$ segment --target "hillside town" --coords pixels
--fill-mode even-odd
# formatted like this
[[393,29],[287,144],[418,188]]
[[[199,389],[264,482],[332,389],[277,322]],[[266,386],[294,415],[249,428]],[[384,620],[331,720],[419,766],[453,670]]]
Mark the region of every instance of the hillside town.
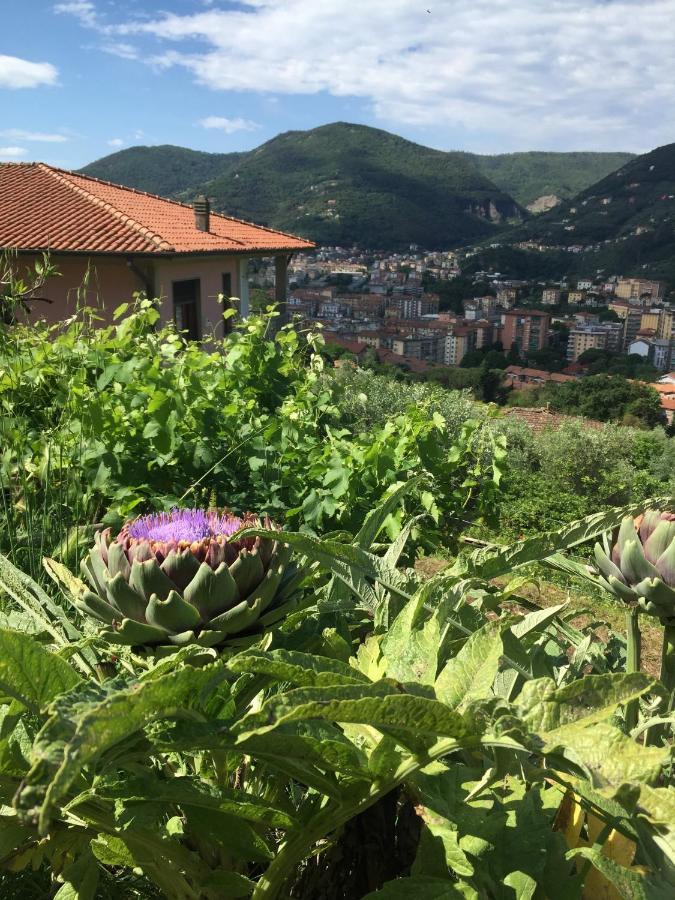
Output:
[[[296,254],[289,267],[288,313],[301,325],[321,325],[327,342],[360,359],[369,350],[381,364],[399,365],[413,373],[424,373],[435,367],[457,367],[472,353],[493,349],[504,352],[511,363],[505,370],[505,384],[516,387],[574,380],[587,374],[587,363],[599,354],[637,358],[655,369],[655,381],[669,423],[675,411],[675,387],[660,385],[661,377],[675,369],[675,302],[671,302],[664,282],[600,272],[577,280],[556,282],[513,280],[494,272],[475,272],[467,279],[461,271],[466,258],[455,252],[425,252],[413,244],[407,253],[376,253],[332,247]],[[467,285],[459,304],[445,302],[439,288],[460,280]],[[252,284],[268,289],[274,278],[273,267],[262,264],[254,274]],[[548,350],[555,366],[528,365],[528,359],[545,357]]]

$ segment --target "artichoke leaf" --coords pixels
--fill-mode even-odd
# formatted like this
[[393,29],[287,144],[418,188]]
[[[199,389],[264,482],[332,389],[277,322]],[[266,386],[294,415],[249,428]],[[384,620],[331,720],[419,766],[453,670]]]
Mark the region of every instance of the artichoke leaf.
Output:
[[166,599],[162,600],[156,594],[152,595],[146,609],[146,619],[149,624],[163,629],[175,635],[193,629],[201,623],[201,616],[196,607],[182,598],[177,591],[172,590]]
[[108,562],[107,566],[109,575],[113,578],[120,573],[127,582],[130,576],[131,567],[123,548],[119,542],[115,541],[108,547]]
[[185,600],[197,608],[205,621],[231,608],[240,601],[240,594],[236,583],[229,569],[225,563],[221,563],[216,571],[212,570],[207,563],[202,563],[193,579],[184,591]]
[[121,616],[119,612],[103,599],[90,591],[86,591],[81,598],[73,601],[76,608],[85,614],[89,615],[108,625],[120,620]]
[[105,636],[114,642],[132,646],[146,644],[152,644],[166,641],[168,635],[166,630],[152,625],[137,622],[126,617],[122,622],[118,629],[112,629],[104,632]]
[[260,555],[257,550],[250,551],[242,550],[238,558],[230,565],[229,570],[237,585],[241,597],[246,597],[259,585],[263,578],[265,573]]
[[660,576],[658,570],[646,559],[641,545],[636,535],[634,535],[634,539],[627,541],[624,545],[621,555],[621,563],[620,568],[628,584],[634,585],[646,578],[652,578]]
[[185,590],[197,574],[201,564],[190,550],[179,551],[175,550],[171,550],[160,566],[161,569],[173,583],[176,589],[184,595]]
[[131,567],[130,584],[147,602],[153,594],[165,601],[175,586],[166,574],[159,568],[158,561],[154,558],[140,562],[135,559]]
[[117,618],[129,618],[141,622],[145,622],[145,614],[146,602],[127,582],[122,573],[118,573],[115,577],[107,581],[106,592],[110,604],[122,613]]

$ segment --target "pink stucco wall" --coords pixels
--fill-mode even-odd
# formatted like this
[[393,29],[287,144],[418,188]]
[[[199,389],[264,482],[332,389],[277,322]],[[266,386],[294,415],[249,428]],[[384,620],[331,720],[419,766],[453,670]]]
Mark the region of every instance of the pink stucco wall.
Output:
[[[52,303],[36,302],[31,303],[31,320],[44,319],[51,323],[60,321],[74,314],[79,306],[85,305],[96,308],[106,323],[111,320],[113,311],[120,303],[130,300],[135,292],[143,290],[142,282],[129,268],[123,258],[105,257],[61,256],[55,254],[50,258],[60,274],[50,279],[38,295],[50,299]],[[31,267],[36,258],[22,255],[17,260],[15,267],[22,277],[27,267]]]
[[[34,301],[31,305],[31,320],[44,319],[51,323],[60,321],[74,314],[79,306],[85,305],[96,308],[105,322],[111,322],[113,312],[120,304],[131,300],[135,292],[145,292],[145,283],[128,265],[125,257],[88,257],[52,254],[51,261],[61,274],[52,278],[39,293],[53,302],[47,303]],[[208,257],[136,258],[135,263],[146,275],[154,286],[154,296],[161,300],[160,311],[163,322],[173,319],[173,282],[191,279],[200,279],[201,329],[204,336],[223,334],[222,308],[217,299],[223,288],[223,274],[230,273],[233,295],[238,297],[240,258],[231,256]],[[37,258],[22,254],[17,263],[18,274],[22,275]]]
[[201,311],[201,330],[204,337],[212,335],[223,337],[223,328],[222,307],[217,298],[223,292],[223,275],[229,273],[231,277],[232,291],[233,296],[239,296],[239,260],[235,257],[179,257],[172,259],[159,259],[154,262],[154,274],[155,294],[162,302],[160,307],[162,322],[173,318],[172,286],[175,281],[200,279]]

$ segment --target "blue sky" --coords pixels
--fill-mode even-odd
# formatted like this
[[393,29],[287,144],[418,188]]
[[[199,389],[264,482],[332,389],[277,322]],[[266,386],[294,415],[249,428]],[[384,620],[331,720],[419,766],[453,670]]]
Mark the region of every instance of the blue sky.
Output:
[[308,128],[338,120],[372,124],[436,148],[496,152],[530,149],[629,150],[640,152],[675,140],[675,0],[302,0],[7,0],[3,0],[0,36],[0,160],[41,160],[73,168],[130,145],[170,143],[220,153],[252,148],[282,131]]

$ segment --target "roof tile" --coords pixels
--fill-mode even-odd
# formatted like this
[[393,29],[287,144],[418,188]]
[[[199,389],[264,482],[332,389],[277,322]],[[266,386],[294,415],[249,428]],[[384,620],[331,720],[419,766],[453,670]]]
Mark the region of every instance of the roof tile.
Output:
[[39,163],[0,163],[0,247],[10,247],[22,250],[45,250],[69,252],[137,254],[161,254],[294,251],[313,247],[313,243],[295,236],[211,212],[209,233],[197,230],[192,206]]

